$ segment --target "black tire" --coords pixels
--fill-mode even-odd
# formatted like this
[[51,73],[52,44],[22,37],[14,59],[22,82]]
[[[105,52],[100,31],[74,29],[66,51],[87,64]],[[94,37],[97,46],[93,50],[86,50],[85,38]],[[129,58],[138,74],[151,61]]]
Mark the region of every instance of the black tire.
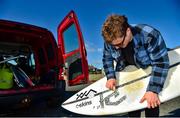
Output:
[[65,85],[65,81],[63,80],[59,81],[57,81],[56,86],[56,88],[52,97],[49,97],[47,100],[47,106],[50,107],[57,107],[61,106],[62,102],[63,104],[64,99]]

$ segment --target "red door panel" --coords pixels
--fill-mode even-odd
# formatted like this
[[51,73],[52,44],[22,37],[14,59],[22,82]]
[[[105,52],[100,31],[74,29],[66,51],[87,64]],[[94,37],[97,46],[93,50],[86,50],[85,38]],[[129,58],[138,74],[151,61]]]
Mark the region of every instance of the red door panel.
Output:
[[88,82],[88,65],[87,61],[86,52],[84,41],[82,35],[78,22],[77,18],[74,12],[72,10],[64,19],[61,23],[58,28],[58,47],[61,52],[63,56],[64,67],[66,68],[68,84],[71,86],[73,85],[84,84]]

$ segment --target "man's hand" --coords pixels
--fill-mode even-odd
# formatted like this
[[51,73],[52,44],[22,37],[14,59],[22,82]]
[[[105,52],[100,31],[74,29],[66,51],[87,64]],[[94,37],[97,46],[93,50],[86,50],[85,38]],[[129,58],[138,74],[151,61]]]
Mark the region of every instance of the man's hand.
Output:
[[106,87],[110,89],[111,90],[115,91],[116,87],[116,79],[114,78],[110,78],[112,79],[108,79],[106,83]]
[[160,105],[160,101],[158,96],[159,95],[153,92],[149,91],[145,93],[145,94],[140,101],[140,103],[143,103],[146,99],[148,106],[148,108],[154,108]]

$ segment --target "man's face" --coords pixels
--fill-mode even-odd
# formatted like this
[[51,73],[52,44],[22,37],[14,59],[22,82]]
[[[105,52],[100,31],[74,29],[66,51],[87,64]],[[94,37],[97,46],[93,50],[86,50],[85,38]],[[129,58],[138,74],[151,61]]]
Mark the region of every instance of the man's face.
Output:
[[132,37],[132,33],[130,29],[131,28],[127,28],[125,35],[121,37],[116,38],[116,39],[111,42],[111,45],[115,47],[116,49],[125,48],[132,39],[133,35]]

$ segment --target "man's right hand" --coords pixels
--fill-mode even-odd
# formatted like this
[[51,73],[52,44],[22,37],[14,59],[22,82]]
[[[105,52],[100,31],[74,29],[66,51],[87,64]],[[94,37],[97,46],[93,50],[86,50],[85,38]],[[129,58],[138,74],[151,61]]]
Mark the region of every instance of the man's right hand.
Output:
[[116,79],[115,78],[112,78],[108,79],[106,83],[106,87],[110,89],[111,90],[115,91],[116,87]]

